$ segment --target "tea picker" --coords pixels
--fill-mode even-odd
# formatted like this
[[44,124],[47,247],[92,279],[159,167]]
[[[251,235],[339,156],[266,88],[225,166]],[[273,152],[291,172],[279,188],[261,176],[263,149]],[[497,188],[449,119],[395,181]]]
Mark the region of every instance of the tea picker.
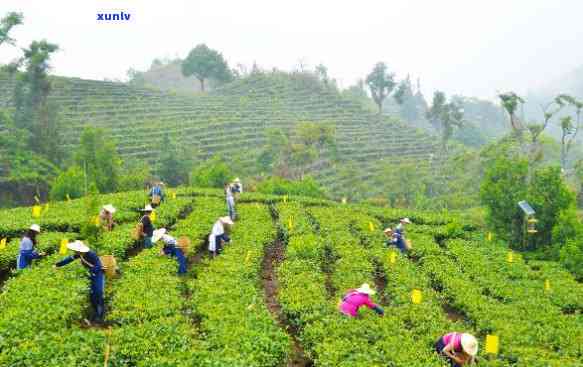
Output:
[[478,349],[478,343],[476,339],[473,335],[466,333],[451,332],[439,338],[435,344],[435,349],[437,353],[447,358],[451,367],[457,367],[476,363],[476,357]]
[[157,207],[161,202],[165,200],[165,196],[164,192],[162,188],[165,184],[162,182],[157,182],[151,189],[149,193],[150,202],[153,207]]
[[240,179],[238,177],[233,181],[232,186],[232,192],[236,195],[236,199],[238,199],[238,197],[243,191],[243,187]]
[[161,228],[154,231],[152,239],[152,243],[154,244],[160,240],[163,240],[164,246],[161,250],[160,255],[166,255],[176,257],[179,265],[178,270],[178,275],[187,273],[187,267],[186,258],[183,249],[179,247],[177,240],[173,237],[168,234],[166,228]]
[[91,283],[90,288],[90,298],[94,311],[92,321],[100,323],[102,322],[105,314],[104,297],[105,277],[102,264],[100,259],[95,252],[90,250],[90,248],[81,241],[75,241],[67,244],[67,248],[75,252],[75,254],[67,257],[55,264],[54,267],[58,268],[68,264],[78,259],[80,260],[82,265],[88,270]]
[[25,234],[21,240],[19,248],[19,253],[17,257],[17,269],[20,270],[30,266],[32,264],[32,260],[45,256],[44,252],[37,253],[34,248],[37,243],[37,236],[41,230],[39,225],[33,224]]
[[403,253],[405,253],[410,249],[410,245],[405,237],[405,226],[412,223],[408,218],[403,218],[398,225],[397,225],[393,234],[394,239],[394,243],[399,250]]
[[232,185],[226,183],[224,186],[225,193],[226,197],[226,201],[228,212],[229,217],[234,221],[236,218],[235,202],[234,198],[233,189]]
[[339,304],[339,311],[343,314],[349,317],[357,317],[359,308],[365,306],[375,311],[379,315],[384,315],[384,310],[378,305],[372,302],[371,296],[377,293],[365,282],[361,287],[354,289],[348,291]]
[[150,216],[153,210],[152,206],[148,204],[143,210],[144,214],[140,221],[139,225],[141,226],[141,233],[144,239],[144,248],[152,248],[152,239],[154,231],[154,227],[151,220]]
[[116,208],[112,205],[108,204],[103,206],[101,212],[100,210],[99,219],[101,225],[105,230],[110,231],[112,230],[114,225],[113,216],[116,212]]
[[222,250],[224,244],[230,242],[230,239],[225,230],[225,226],[230,226],[234,224],[230,217],[227,216],[219,218],[214,224],[208,239],[209,243],[209,250],[215,258]]

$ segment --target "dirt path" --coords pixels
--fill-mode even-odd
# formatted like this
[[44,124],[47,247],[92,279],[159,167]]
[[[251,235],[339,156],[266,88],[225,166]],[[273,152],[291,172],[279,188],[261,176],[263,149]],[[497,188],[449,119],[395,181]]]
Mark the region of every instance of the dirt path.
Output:
[[287,367],[298,367],[313,366],[313,362],[307,357],[298,338],[298,330],[288,323],[280,305],[277,299],[278,289],[278,283],[276,271],[277,266],[284,260],[285,246],[280,237],[266,248],[262,263],[262,283],[265,294],[265,302],[268,309],[281,327],[288,333],[292,342],[292,349],[286,364]]

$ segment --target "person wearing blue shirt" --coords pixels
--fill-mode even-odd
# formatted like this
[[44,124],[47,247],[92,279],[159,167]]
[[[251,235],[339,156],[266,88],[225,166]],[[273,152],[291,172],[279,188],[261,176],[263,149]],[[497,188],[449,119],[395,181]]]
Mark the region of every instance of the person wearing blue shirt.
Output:
[[75,254],[67,257],[55,264],[54,267],[57,268],[64,266],[78,259],[79,259],[81,263],[88,271],[91,284],[90,289],[90,298],[94,311],[92,321],[102,324],[105,314],[104,297],[105,277],[101,261],[97,254],[81,241],[75,241],[67,244],[67,248],[75,252]]
[[34,259],[38,259],[46,254],[42,252],[38,253],[34,248],[37,243],[36,237],[40,232],[40,226],[36,224],[33,224],[26,233],[21,240],[19,248],[19,253],[17,257],[17,269],[20,270],[29,267]]
[[178,270],[178,275],[186,274],[187,270],[187,263],[185,255],[183,250],[179,247],[176,239],[168,234],[166,228],[161,228],[153,232],[152,243],[155,243],[162,239],[164,246],[161,251],[161,255],[166,255],[176,257],[179,265]]
[[163,202],[165,199],[164,190],[163,192],[162,186],[164,186],[164,182],[159,182],[152,187],[149,194],[150,200],[153,206],[156,206],[160,204],[158,203],[157,203],[152,200],[154,196],[158,196],[160,198],[160,202]]
[[405,242],[406,241],[405,236],[405,225],[407,224],[411,224],[411,221],[407,218],[403,218],[405,219],[401,219],[399,224],[397,225],[393,234],[393,242],[402,253],[406,253],[408,250],[407,246]]

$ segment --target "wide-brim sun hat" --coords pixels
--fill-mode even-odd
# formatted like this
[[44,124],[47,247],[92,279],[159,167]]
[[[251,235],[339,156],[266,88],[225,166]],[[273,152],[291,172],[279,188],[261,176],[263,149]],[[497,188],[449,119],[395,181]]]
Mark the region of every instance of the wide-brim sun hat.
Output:
[[153,207],[149,204],[147,205],[146,205],[144,209],[142,210],[146,212],[151,212],[153,211]]
[[78,241],[71,242],[67,244],[67,248],[74,251],[84,253],[89,252],[90,248],[81,241],[77,240]]
[[387,228],[383,231],[386,235],[386,233],[390,233],[394,231],[390,228]]
[[462,348],[467,354],[473,357],[477,356],[478,348],[478,342],[474,336],[470,334],[464,333],[461,338],[461,342]]
[[372,295],[376,294],[376,291],[371,288],[370,287],[368,283],[363,283],[357,290],[358,292],[363,293],[370,295]]
[[153,232],[152,241],[154,243],[158,242],[164,235],[167,232],[165,228],[161,228],[157,230],[156,230]]
[[230,217],[226,216],[224,217],[219,218],[220,221],[224,224],[233,225],[234,223]]
[[411,222],[409,218],[404,218],[399,221],[402,223],[411,224]]
[[236,183],[240,183],[241,182],[239,178],[237,178],[239,177],[235,178],[234,182]]
[[116,208],[111,204],[106,204],[108,205],[104,205],[103,208],[106,211],[112,214],[114,214],[116,212]]
[[41,231],[41,230],[40,226],[36,224],[33,224],[30,226],[30,230],[34,231],[38,233],[42,232]]

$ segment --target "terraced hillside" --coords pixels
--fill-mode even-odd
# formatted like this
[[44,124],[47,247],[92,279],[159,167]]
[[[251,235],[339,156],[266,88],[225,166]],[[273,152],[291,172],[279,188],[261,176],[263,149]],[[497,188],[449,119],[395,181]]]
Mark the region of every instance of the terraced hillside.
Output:
[[[408,128],[396,122],[380,121],[377,116],[367,112],[357,103],[343,98],[336,92],[326,89],[306,75],[273,73],[255,75],[232,83],[208,95],[177,95],[166,92],[133,88],[121,83],[105,82],[55,77],[51,99],[59,104],[66,137],[66,145],[75,145],[84,126],[91,125],[109,129],[118,142],[119,150],[124,158],[151,160],[159,149],[163,130],[182,144],[189,144],[200,149],[201,159],[214,154],[233,154],[246,147],[245,161],[253,162],[265,140],[265,129],[277,127],[288,129],[300,121],[324,122],[336,124],[338,150],[340,159],[355,161],[360,169],[355,174],[362,179],[368,179],[373,166],[380,161],[414,160],[424,165],[435,146],[434,139],[423,132]],[[341,185],[341,181],[335,180],[336,168],[326,153],[323,159],[312,167],[317,179],[330,186]],[[0,75],[0,108],[10,107],[14,82],[5,75]]]

